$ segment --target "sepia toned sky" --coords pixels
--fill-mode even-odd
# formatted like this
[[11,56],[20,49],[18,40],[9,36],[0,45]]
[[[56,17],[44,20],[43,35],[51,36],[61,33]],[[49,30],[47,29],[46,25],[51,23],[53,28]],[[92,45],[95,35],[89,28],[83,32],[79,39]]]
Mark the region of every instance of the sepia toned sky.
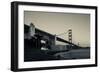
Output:
[[[52,12],[42,12],[28,11],[24,11],[24,23],[28,25],[32,22],[33,24],[34,22],[35,27],[45,31],[54,35],[54,34],[58,35],[60,34],[68,31],[68,29],[72,29],[72,42],[76,44],[80,43],[78,44],[81,46],[89,46],[90,44],[90,16],[89,14],[85,14],[69,13],[60,13],[56,12],[58,13]],[[66,40],[68,40],[68,33],[63,35],[57,36]]]

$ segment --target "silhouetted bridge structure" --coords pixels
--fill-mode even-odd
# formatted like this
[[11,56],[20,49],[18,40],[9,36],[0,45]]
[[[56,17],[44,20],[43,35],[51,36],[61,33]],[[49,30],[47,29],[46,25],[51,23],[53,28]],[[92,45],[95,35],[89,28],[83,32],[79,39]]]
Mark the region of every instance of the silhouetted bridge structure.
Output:
[[[55,40],[55,35],[49,33],[44,31],[37,28],[35,28],[35,33],[41,36],[43,36],[43,40],[47,40],[50,41],[48,42],[53,41],[53,45],[55,41],[54,38]],[[59,41],[69,44],[73,45],[75,47],[79,48],[81,47],[77,45],[68,41],[58,37],[56,37],[56,40]],[[24,31],[25,33],[28,32],[30,26],[29,26],[25,24],[24,27]],[[50,42],[49,45],[51,45]]]

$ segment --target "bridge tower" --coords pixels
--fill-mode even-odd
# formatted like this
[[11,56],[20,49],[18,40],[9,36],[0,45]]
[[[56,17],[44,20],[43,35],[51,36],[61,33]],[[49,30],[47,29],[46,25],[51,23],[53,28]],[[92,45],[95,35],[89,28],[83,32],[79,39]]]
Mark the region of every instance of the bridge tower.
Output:
[[[71,43],[72,43],[72,29],[69,29],[68,32],[68,41]],[[72,49],[72,45],[73,44],[69,44],[69,49]]]

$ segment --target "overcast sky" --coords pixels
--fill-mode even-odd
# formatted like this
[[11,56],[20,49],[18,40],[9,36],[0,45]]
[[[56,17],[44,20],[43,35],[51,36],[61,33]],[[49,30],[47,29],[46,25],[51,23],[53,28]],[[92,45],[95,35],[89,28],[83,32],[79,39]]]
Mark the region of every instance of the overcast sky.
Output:
[[[72,42],[76,44],[78,44],[78,41],[80,45],[83,46],[89,46],[90,44],[90,15],[88,14],[84,14],[68,13],[62,13],[46,12],[40,12],[28,11],[24,11],[24,23],[28,25],[32,22],[33,24],[34,22],[35,27],[50,33],[52,34],[56,34],[56,35],[60,34],[64,32],[66,32],[69,30],[67,29],[72,29]],[[65,35],[58,36],[66,40],[68,40],[68,34],[63,34]]]

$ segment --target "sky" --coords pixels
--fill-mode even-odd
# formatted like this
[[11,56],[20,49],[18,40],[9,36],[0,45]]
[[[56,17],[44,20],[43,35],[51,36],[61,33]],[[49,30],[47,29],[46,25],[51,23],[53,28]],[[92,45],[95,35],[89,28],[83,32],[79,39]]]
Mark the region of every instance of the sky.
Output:
[[[70,13],[66,13],[54,12],[42,12],[38,11],[40,12],[32,11],[24,11],[24,23],[28,25],[31,23],[34,23],[35,27],[47,32],[52,34],[55,35],[55,34],[58,35],[62,33],[66,32],[70,29],[72,29],[72,42],[76,44],[80,43],[79,44],[79,45],[84,47],[89,46],[90,46],[90,15],[88,14]],[[64,39],[68,41],[68,34],[69,33],[58,36],[59,37]]]

